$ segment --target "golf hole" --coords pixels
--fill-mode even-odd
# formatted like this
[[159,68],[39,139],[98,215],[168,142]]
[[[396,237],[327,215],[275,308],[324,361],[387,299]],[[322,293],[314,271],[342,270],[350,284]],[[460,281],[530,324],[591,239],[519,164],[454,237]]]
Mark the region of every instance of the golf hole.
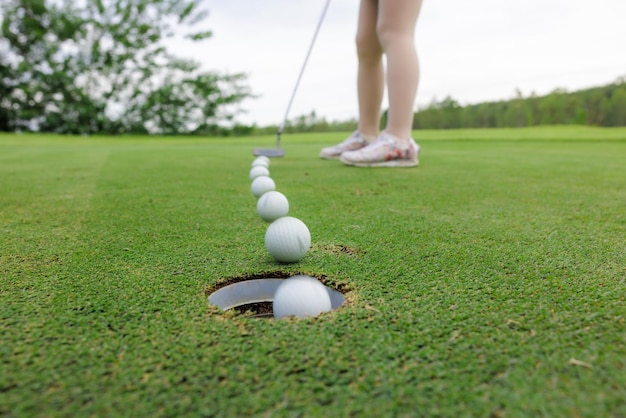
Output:
[[346,299],[343,293],[348,291],[344,286],[334,289],[325,284],[327,278],[303,273],[291,273],[275,272],[262,275],[226,279],[206,292],[209,304],[219,307],[223,311],[231,311],[253,318],[273,318],[273,299],[277,288],[283,281],[293,276],[303,274],[316,278],[323,284],[329,296],[331,303],[331,310],[335,310],[346,304]]

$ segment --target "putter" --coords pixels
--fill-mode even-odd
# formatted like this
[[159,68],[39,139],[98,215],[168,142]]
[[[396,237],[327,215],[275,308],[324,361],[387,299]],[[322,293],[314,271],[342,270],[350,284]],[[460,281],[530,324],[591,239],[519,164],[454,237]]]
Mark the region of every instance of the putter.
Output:
[[277,157],[281,157],[285,155],[284,151],[281,147],[281,138],[288,116],[292,104],[298,87],[310,56],[325,15],[331,0],[327,0],[322,12],[311,43],[298,77],[293,91],[284,116],[283,120],[280,125],[277,132],[277,137],[276,148],[264,149],[257,148],[252,152],[256,156]]

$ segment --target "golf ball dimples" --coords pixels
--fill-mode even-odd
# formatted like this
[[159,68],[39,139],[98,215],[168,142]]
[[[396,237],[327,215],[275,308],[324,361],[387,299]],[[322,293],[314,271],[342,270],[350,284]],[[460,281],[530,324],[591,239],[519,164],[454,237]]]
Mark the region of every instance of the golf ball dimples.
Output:
[[293,316],[301,318],[316,316],[323,312],[330,311],[332,306],[328,292],[325,286],[313,277],[301,275],[292,277],[283,281],[278,287],[274,295],[273,306],[274,318],[281,318],[289,316]]
[[255,178],[252,182],[251,186],[251,190],[254,196],[258,198],[262,196],[266,192],[275,190],[276,188],[275,182],[268,176],[260,176]]
[[269,159],[266,157],[263,158],[259,157],[252,162],[252,167],[261,166],[267,168],[269,168]]
[[289,210],[289,204],[287,198],[282,193],[275,191],[268,191],[260,197],[257,203],[257,211],[260,217],[267,222],[271,222],[279,218],[287,215]]
[[265,236],[265,245],[267,250],[277,261],[286,263],[295,262],[302,258],[310,248],[311,242],[311,237],[308,227],[300,220],[293,217],[286,216],[277,219],[271,223],[267,229]]
[[249,173],[250,179],[253,180],[257,177],[262,176],[269,176],[269,171],[267,167],[259,166],[255,166],[253,167],[252,167]]

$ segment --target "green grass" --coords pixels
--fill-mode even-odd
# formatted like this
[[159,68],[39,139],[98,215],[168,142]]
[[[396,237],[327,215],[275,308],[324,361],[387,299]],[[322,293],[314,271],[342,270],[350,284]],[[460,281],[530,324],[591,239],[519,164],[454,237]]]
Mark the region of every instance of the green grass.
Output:
[[[273,261],[263,248],[265,225],[256,213],[248,175],[254,146],[273,146],[274,137],[227,139],[0,136],[0,416],[416,416],[575,417],[626,416],[626,311],[624,302],[626,269],[626,129],[538,128],[514,130],[425,131],[415,133],[423,151],[419,169],[357,169],[318,159],[319,148],[343,139],[341,134],[285,135],[286,158],[272,160],[271,175],[292,204],[290,214],[303,220],[312,232],[312,250],[297,264],[282,265]],[[312,320],[263,320],[225,314],[207,305],[206,290],[226,279],[274,272],[311,274],[326,277],[328,285],[350,289],[348,306]]]

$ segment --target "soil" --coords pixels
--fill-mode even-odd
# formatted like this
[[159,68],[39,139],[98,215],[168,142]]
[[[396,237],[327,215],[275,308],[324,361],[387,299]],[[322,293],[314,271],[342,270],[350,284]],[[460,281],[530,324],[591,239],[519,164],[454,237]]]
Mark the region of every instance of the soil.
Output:
[[251,317],[260,318],[273,318],[273,302],[258,302],[237,306],[232,309],[240,314],[245,314]]

